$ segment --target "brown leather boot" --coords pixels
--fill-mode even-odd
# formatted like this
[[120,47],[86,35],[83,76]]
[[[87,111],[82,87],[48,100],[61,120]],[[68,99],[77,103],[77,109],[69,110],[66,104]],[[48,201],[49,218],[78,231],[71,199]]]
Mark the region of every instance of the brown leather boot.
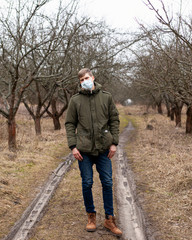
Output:
[[115,221],[115,217],[110,215],[106,215],[106,218],[104,223],[104,227],[111,231],[114,235],[119,236],[123,235],[122,234],[122,231],[121,230],[117,228]]
[[96,213],[87,213],[88,217],[88,224],[86,225],[86,229],[89,233],[90,232],[96,231]]

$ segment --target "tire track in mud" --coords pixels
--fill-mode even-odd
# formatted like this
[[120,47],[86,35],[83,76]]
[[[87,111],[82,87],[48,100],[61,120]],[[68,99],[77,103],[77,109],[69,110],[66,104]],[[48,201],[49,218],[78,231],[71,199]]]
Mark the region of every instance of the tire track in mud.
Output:
[[34,226],[40,219],[42,215],[44,209],[48,204],[56,189],[62,179],[71,166],[74,161],[72,154],[70,154],[65,158],[64,159],[65,161],[60,164],[59,165],[52,173],[45,185],[42,188],[40,192],[25,211],[22,216],[20,220],[17,222],[11,230],[9,234],[4,238],[2,240],[26,240],[31,230]]
[[136,186],[134,181],[134,177],[129,165],[127,157],[123,149],[127,143],[127,142],[131,140],[132,134],[134,129],[130,121],[128,125],[124,130],[121,135],[117,151],[115,158],[116,172],[115,181],[116,179],[116,191],[117,205],[118,215],[120,227],[123,232],[122,239],[127,240],[145,240],[149,239],[146,234],[145,225],[145,219],[142,211],[136,199],[136,193],[135,195]]

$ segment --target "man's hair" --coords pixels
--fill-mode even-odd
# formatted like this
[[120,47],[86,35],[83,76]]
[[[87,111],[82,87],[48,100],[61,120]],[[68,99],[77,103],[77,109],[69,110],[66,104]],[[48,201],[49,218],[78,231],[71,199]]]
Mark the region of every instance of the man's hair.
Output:
[[81,69],[78,73],[78,77],[79,79],[85,75],[87,72],[90,76],[94,76],[93,75],[90,69],[86,68]]

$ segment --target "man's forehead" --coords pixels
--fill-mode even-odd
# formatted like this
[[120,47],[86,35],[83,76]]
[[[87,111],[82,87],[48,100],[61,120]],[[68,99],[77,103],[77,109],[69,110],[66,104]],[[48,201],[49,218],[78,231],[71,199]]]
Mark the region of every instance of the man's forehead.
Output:
[[90,77],[90,74],[87,73],[81,77],[80,76],[80,80],[86,78],[86,77]]

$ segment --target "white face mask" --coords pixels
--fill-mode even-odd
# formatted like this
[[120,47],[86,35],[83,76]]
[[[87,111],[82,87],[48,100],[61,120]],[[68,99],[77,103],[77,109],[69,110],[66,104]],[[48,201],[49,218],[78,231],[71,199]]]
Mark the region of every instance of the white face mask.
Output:
[[84,80],[81,84],[82,88],[87,90],[91,90],[93,86],[93,82],[92,79],[87,79],[89,80]]

